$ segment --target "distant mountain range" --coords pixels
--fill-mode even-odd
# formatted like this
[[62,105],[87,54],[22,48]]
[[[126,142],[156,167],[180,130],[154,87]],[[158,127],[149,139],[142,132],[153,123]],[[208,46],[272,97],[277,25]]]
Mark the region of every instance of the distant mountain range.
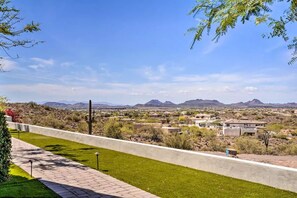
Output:
[[275,107],[273,108],[282,107],[288,107],[297,108],[297,103],[287,103],[283,104],[273,103],[264,103],[257,99],[254,99],[250,101],[237,103],[227,104],[222,103],[217,100],[202,100],[204,99],[189,100],[179,104],[174,104],[173,102],[167,101],[163,103],[160,101],[155,99],[143,104],[138,104],[134,106],[139,107],[235,107],[239,108],[258,107]]
[[[42,105],[55,108],[66,109],[87,109],[89,105],[88,103],[79,102],[75,103],[71,103],[55,102],[46,102]],[[131,106],[125,105],[118,105],[110,103],[104,102],[94,102],[92,105],[92,106],[94,109],[111,108],[124,108],[129,107]]]
[[[227,104],[222,103],[217,100],[205,100],[201,99],[189,100],[179,104],[176,104],[170,101],[168,101],[162,102],[156,99],[154,99],[144,104],[138,104],[134,106],[124,105],[117,105],[105,102],[94,102],[92,106],[96,109],[97,107],[98,109],[105,108],[121,108],[144,107],[171,107],[175,108],[180,107],[185,107],[189,108],[192,107],[197,108],[212,107],[227,107],[242,108],[257,107],[270,108],[268,107],[275,108],[297,108],[297,103],[293,102],[294,103],[286,103],[282,104],[276,103],[264,103],[257,99],[254,99],[250,101]],[[84,103],[80,102],[74,103],[50,102],[47,102],[42,105],[56,108],[71,109],[87,109],[88,107],[88,103]]]

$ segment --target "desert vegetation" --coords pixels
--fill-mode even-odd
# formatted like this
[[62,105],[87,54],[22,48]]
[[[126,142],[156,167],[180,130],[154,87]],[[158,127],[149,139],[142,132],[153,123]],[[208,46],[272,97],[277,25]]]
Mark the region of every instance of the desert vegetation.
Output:
[[[239,153],[256,154],[287,155],[297,155],[297,121],[295,111],[291,109],[277,109],[261,108],[239,109],[214,109],[210,108],[198,109],[138,109],[137,108],[117,110],[119,109],[104,109],[96,110],[93,126],[93,134],[114,138],[171,147],[175,148],[199,151],[212,151],[225,152],[226,148],[235,148]],[[9,112],[12,113],[17,121],[36,125],[49,127],[83,133],[88,133],[88,126],[85,118],[88,112],[84,110],[70,110],[58,109],[45,106],[31,102],[29,103],[18,103],[8,104]],[[232,119],[248,119],[255,120],[260,119],[268,122],[266,130],[270,131],[269,145],[267,151],[261,132],[254,136],[247,136],[235,137],[221,136],[219,128],[200,128],[193,125],[190,117],[198,113],[212,114],[221,120]],[[162,126],[175,127],[181,128],[179,132],[167,132],[162,130]],[[216,121],[215,125],[221,125],[220,121]]]

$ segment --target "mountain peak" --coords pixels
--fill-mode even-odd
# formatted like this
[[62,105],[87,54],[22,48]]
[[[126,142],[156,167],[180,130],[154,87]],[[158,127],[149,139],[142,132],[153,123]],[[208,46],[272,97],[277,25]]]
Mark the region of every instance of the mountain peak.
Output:
[[253,100],[246,102],[247,104],[252,105],[263,105],[264,103],[257,99],[253,99]]
[[144,106],[161,106],[163,103],[160,101],[156,99],[153,99],[148,102],[144,104],[146,105]]

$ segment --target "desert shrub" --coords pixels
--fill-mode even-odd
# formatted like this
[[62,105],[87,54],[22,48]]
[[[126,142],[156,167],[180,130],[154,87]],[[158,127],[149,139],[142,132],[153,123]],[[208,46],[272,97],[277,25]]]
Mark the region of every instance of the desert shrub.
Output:
[[291,133],[292,136],[297,136],[297,130],[293,131]]
[[111,119],[105,123],[104,128],[104,132],[105,136],[112,138],[119,139],[123,139],[122,130],[121,132],[122,125],[121,123],[113,119]]
[[48,106],[44,106],[44,109],[48,111],[52,110],[50,109],[52,108]]
[[209,143],[209,150],[213,151],[217,151],[224,152],[226,150],[227,146],[228,146],[226,142],[223,142],[216,139],[212,139]]
[[284,127],[282,124],[278,124],[274,123],[276,124],[268,124],[266,128],[268,131],[280,132]]
[[161,130],[161,129],[154,128],[153,126],[144,126],[138,129],[138,133],[141,137],[145,139],[150,140],[157,142],[161,142],[163,139],[163,134]]
[[63,121],[61,120],[59,120],[55,118],[52,116],[48,116],[44,118],[45,122],[45,126],[54,128],[59,129],[64,129],[65,127],[65,125]]
[[75,114],[73,115],[72,116],[72,121],[77,122],[79,122],[81,119],[80,115]]
[[84,132],[88,131],[88,125],[86,121],[82,121],[78,123],[78,132]]
[[236,149],[242,153],[255,154],[262,154],[264,152],[264,148],[260,141],[256,139],[249,137],[240,137],[236,139],[235,144]]
[[166,145],[166,146],[174,148],[190,150],[192,150],[193,146],[193,143],[191,139],[191,136],[187,134],[170,134],[166,136],[165,137],[164,141]]
[[4,114],[4,112],[0,111],[0,153],[0,183],[5,181],[8,179],[9,173],[9,168],[11,156],[11,137],[7,127],[6,120]]
[[134,125],[130,123],[123,123],[121,129],[120,129],[122,133],[130,135],[134,133],[135,131]]
[[211,139],[216,136],[216,132],[213,130],[205,128],[200,128],[196,126],[192,126],[190,127],[186,127],[182,129],[187,131],[192,135],[193,135],[197,137],[203,137],[209,139]]
[[291,155],[297,155],[297,146],[296,142],[294,142],[296,143],[292,142],[288,144],[283,144],[279,146],[278,145],[277,151],[278,149],[278,154]]
[[276,138],[283,139],[287,139],[287,135],[283,133],[277,133],[279,134],[275,134],[274,137]]
[[30,108],[34,108],[38,106],[37,103],[36,103],[32,101],[28,103],[28,104]]

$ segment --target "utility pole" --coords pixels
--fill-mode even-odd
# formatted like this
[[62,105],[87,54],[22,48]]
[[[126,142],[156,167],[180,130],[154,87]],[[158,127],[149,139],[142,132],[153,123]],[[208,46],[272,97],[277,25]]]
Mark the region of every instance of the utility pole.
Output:
[[[92,122],[94,122],[95,111],[92,112],[92,102],[93,101],[89,100],[89,115],[85,117],[87,124],[88,122],[88,129],[89,135],[92,135]],[[92,114],[93,112],[93,116]]]

